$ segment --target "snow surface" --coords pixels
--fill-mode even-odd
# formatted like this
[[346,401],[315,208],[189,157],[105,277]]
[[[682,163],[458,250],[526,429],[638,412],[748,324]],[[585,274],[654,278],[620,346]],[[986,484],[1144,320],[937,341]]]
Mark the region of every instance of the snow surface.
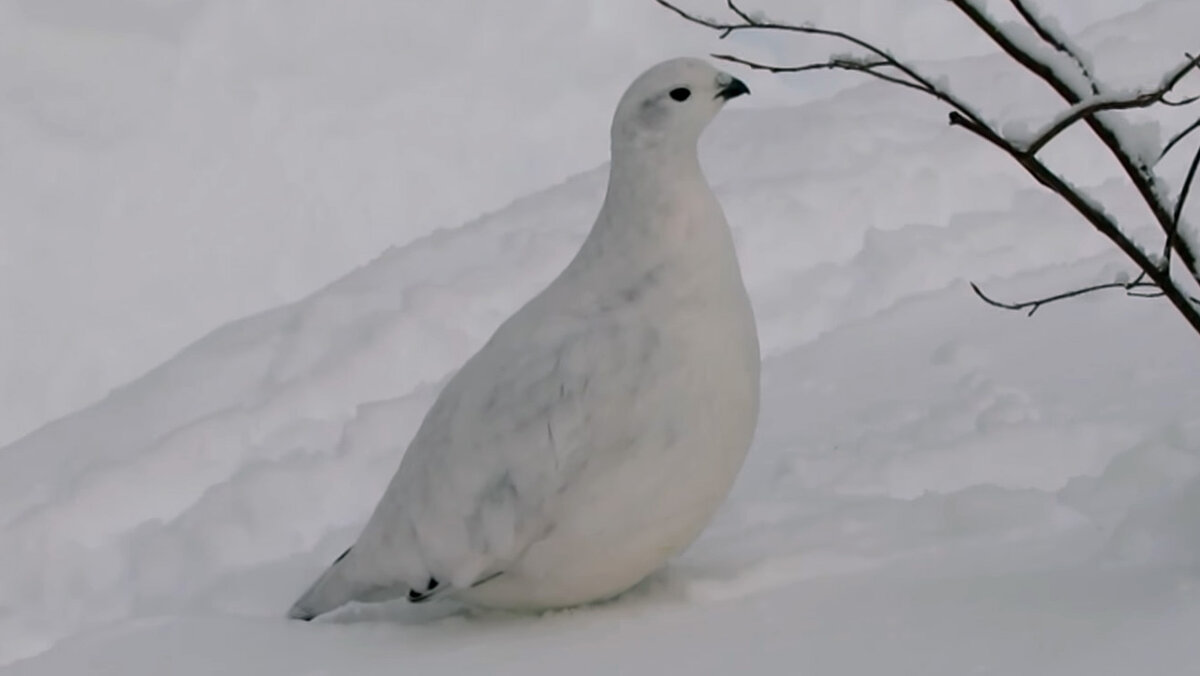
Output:
[[[443,381],[511,311],[548,281],[574,252],[601,201],[605,168],[593,169],[455,228],[444,228],[429,212],[487,206],[415,204],[407,241],[308,296],[226,325],[101,400],[0,450],[0,650],[3,674],[216,674],[570,672],[914,674],[1186,674],[1200,662],[1200,419],[1196,338],[1165,303],[1099,295],[1045,308],[1032,320],[986,307],[969,293],[968,278],[1006,300],[1116,277],[1129,267],[1063,206],[993,151],[944,123],[944,111],[916,97],[872,84],[798,106],[727,111],[705,138],[703,160],[734,227],[764,346],[763,412],[755,444],[732,498],[703,538],[671,567],[620,599],[599,606],[532,617],[466,613],[452,607],[358,606],[311,626],[281,619],[296,594],[352,540],[397,465],[403,448]],[[1192,0],[1160,0],[1081,35],[1100,76],[1116,74],[1119,86],[1155,78],[1193,42],[1200,9]],[[994,57],[972,57],[940,65],[956,84],[996,116],[1044,121],[1055,102]],[[1143,213],[1112,165],[1078,135],[1066,134],[1046,151],[1120,218]],[[239,229],[270,222],[270,209],[297,209],[322,246],[297,264],[297,289],[332,273],[304,267],[325,252],[349,266],[324,224],[359,219],[357,209],[313,217],[284,190],[239,216]],[[160,296],[169,320],[195,327],[246,309],[215,298],[248,278],[232,273],[228,283],[211,276]],[[397,181],[399,164],[380,163],[362,136],[354,144],[303,163],[347,180]],[[243,242],[224,230],[190,252],[182,232],[161,235],[171,253],[219,261],[217,242],[245,244],[247,259],[290,257],[277,232],[248,230]],[[214,218],[237,199],[203,200],[225,182],[189,184],[186,161],[177,158],[157,187],[193,194],[191,204]],[[248,147],[237,160],[219,159],[254,134],[192,139],[215,177],[228,162],[263,161]],[[346,115],[287,152],[293,161],[352,128]],[[210,4],[150,3],[178,22],[191,10],[222,26]],[[203,65],[225,57],[233,74],[247,53],[212,43]],[[37,152],[78,155],[90,141],[57,139]],[[62,326],[89,326],[98,319],[61,304]],[[276,62],[271,83],[318,64]],[[601,143],[605,132],[581,124],[571,143]],[[380,223],[395,221],[395,198],[374,203]],[[109,349],[132,334],[100,332],[95,350]],[[263,118],[260,132],[298,134],[298,128]],[[512,182],[553,181],[564,164]],[[4,138],[32,147],[47,140],[14,131]],[[129,306],[152,320],[161,306],[134,300]],[[171,345],[160,334],[137,348],[151,353]],[[307,205],[331,207],[348,197],[335,192]],[[4,207],[42,213],[29,199]],[[26,280],[54,280],[53,266]],[[267,26],[272,3],[256,3]],[[445,197],[426,189],[422,203]]]

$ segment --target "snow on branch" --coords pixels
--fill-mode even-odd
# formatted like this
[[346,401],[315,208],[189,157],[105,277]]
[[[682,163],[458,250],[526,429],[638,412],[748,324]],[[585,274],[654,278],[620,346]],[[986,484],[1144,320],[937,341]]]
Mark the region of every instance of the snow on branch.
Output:
[[1023,0],[1009,0],[1011,4],[1022,18],[1042,41],[1069,59],[1077,66],[1080,76],[1085,80],[1092,95],[1097,96],[1101,94],[1099,85],[1082,57],[1083,51],[1072,43],[1066,35],[1058,29],[1049,18],[1039,15],[1033,7]]
[[[1148,159],[1129,128],[1120,119],[1100,113],[1157,105],[1187,105],[1198,98],[1170,101],[1165,97],[1190,73],[1200,70],[1200,57],[1189,55],[1184,63],[1167,73],[1156,88],[1122,93],[1107,93],[1088,65],[1084,52],[1061,33],[1050,18],[1039,15],[1027,0],[1009,0],[1025,23],[1002,23],[988,14],[981,0],[949,0],[953,5],[1012,59],[1050,86],[1069,105],[1026,142],[1006,137],[940,79],[929,77],[890,51],[847,32],[806,24],[796,25],[769,20],[741,8],[735,0],[726,0],[731,20],[704,17],[684,10],[670,0],[655,0],[687,21],[718,31],[720,39],[741,31],[775,31],[823,37],[852,46],[859,54],[833,56],[823,61],[797,65],[772,65],[729,54],[712,54],[714,58],[773,73],[792,73],[823,70],[853,71],[924,94],[949,106],[949,124],[965,129],[1013,158],[1034,180],[1056,193],[1101,234],[1110,240],[1141,272],[1134,281],[1091,286],[1020,303],[1001,303],[986,296],[977,286],[971,285],[982,299],[996,307],[1033,311],[1049,303],[1107,289],[1123,288],[1129,296],[1166,298],[1199,335],[1200,331],[1200,302],[1181,288],[1172,275],[1171,254],[1177,255],[1190,274],[1193,286],[1200,282],[1200,266],[1193,243],[1185,236],[1181,224],[1183,208],[1200,167],[1199,148],[1178,198],[1172,202],[1152,168],[1159,159],[1200,127],[1200,120],[1172,138],[1156,159]],[[1106,146],[1153,215],[1165,235],[1163,255],[1152,255],[1141,249],[1111,215],[1087,193],[1049,168],[1036,153],[1069,127],[1082,120]]]
[[[1159,85],[1151,90],[1120,94],[1098,95],[1081,100],[1064,111],[1053,119],[1038,132],[1034,134],[1033,140],[1027,144],[1026,151],[1034,155],[1061,133],[1082,119],[1103,111],[1145,108],[1161,103],[1168,103],[1165,98],[1187,74],[1200,67],[1200,57],[1189,57],[1183,64],[1164,76]],[[1184,105],[1196,101],[1198,97],[1191,97],[1179,102],[1169,102],[1169,105]]]
[[[1200,259],[1192,242],[1176,233],[1177,220],[1173,218],[1173,211],[1150,162],[1131,150],[1137,146],[1118,127],[1096,115],[1090,115],[1082,118],[1119,163],[1130,181],[1154,216],[1171,247],[1170,252],[1178,255],[1195,281],[1200,283]],[[1070,105],[1077,105],[1085,98],[1067,75],[1070,70],[1047,60],[1040,59],[1036,50],[1030,49],[1012,30],[1008,30],[984,11],[975,0],[949,0],[1005,53],[1049,85]],[[1194,62],[1194,57],[1189,57],[1189,62]],[[1187,68],[1184,75],[1193,68]],[[1169,267],[1169,257],[1165,264]]]

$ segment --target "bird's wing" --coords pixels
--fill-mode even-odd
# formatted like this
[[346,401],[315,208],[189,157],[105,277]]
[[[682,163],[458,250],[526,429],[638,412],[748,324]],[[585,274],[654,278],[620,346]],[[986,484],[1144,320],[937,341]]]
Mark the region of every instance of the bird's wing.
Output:
[[533,320],[518,313],[451,379],[423,422],[372,520],[377,538],[389,538],[388,529],[405,529],[406,538],[391,532],[390,538],[418,547],[421,566],[411,557],[418,552],[403,552],[411,571],[423,566],[431,578],[460,589],[501,571],[553,527],[552,501],[568,487],[582,465],[631,445],[631,422],[638,413],[629,389],[636,385],[637,361],[656,338],[651,322],[626,322],[613,315],[584,319],[565,313]]

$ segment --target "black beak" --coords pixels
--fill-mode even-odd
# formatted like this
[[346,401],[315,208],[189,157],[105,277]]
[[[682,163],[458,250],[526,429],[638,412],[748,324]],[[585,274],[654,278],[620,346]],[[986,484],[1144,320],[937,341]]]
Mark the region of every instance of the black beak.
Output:
[[717,92],[716,97],[727,101],[736,97],[750,94],[750,90],[745,83],[738,79],[734,78],[730,83]]

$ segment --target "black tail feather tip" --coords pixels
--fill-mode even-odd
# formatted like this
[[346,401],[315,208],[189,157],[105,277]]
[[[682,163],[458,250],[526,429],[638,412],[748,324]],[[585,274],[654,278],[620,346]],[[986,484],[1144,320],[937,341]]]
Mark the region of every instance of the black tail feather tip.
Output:
[[421,603],[426,601],[433,596],[440,584],[438,580],[430,578],[424,591],[419,591],[415,589],[410,590],[407,595],[407,600],[412,603]]
[[288,613],[288,618],[290,619],[309,622],[316,618],[317,614],[310,611],[300,609],[293,607]]

